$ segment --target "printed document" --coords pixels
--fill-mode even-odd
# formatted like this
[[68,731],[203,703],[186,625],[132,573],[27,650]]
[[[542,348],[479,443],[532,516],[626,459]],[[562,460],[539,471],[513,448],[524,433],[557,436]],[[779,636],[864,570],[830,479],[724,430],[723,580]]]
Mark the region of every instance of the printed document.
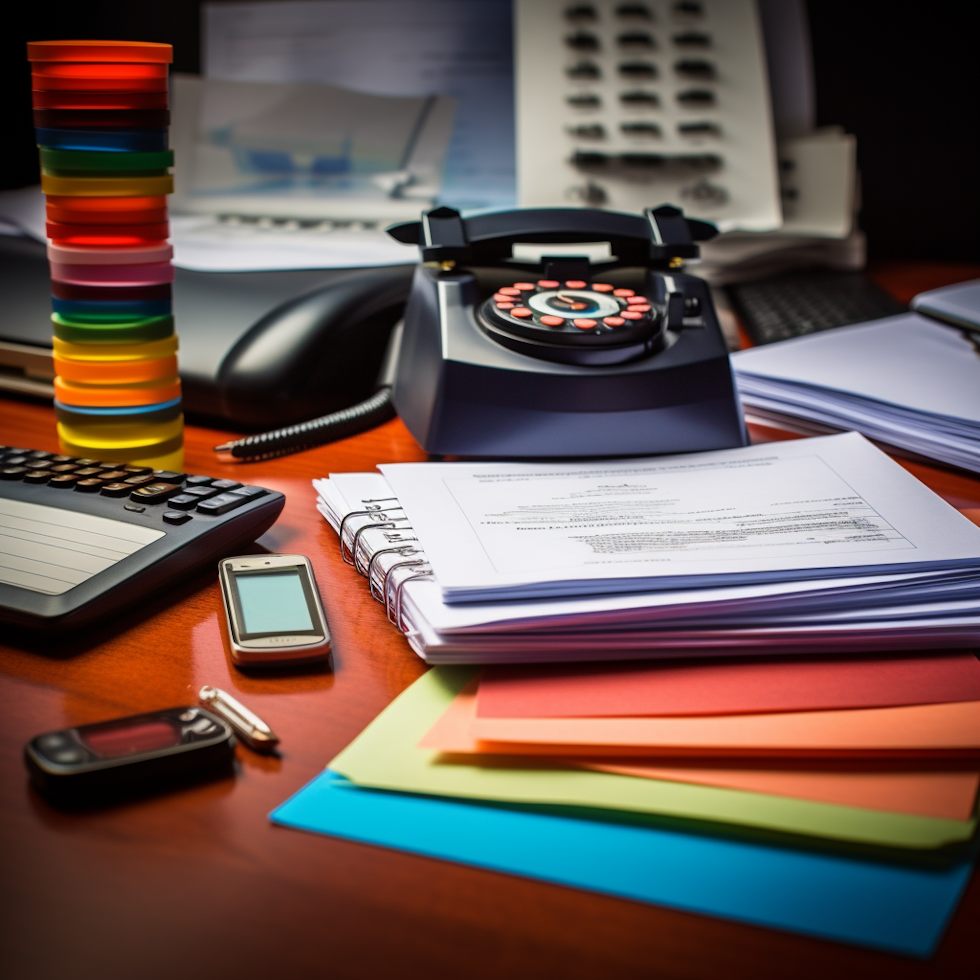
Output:
[[850,434],[682,456],[573,463],[449,463],[393,464],[380,467],[423,543],[446,602],[689,587],[849,575],[936,570],[953,566],[980,566],[980,530],[859,435]]

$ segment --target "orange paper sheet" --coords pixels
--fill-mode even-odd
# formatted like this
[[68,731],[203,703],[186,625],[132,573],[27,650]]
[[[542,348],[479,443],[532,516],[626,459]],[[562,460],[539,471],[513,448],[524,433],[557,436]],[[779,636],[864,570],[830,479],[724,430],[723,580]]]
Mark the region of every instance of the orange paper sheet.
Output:
[[807,712],[688,718],[558,718],[487,719],[476,716],[477,695],[462,693],[419,745],[447,752],[581,756],[714,756],[927,757],[980,757],[980,702],[821,712]]
[[778,659],[600,665],[496,666],[485,668],[479,686],[477,715],[481,718],[512,718],[689,716],[882,707],[980,700],[980,661],[972,653],[956,652],[900,657],[829,659]]
[[972,816],[980,783],[980,773],[973,771],[894,772],[890,771],[841,771],[697,767],[676,766],[658,762],[645,765],[638,760],[618,763],[591,761],[574,763],[582,768],[644,778],[690,783],[854,807],[929,817],[965,820]]

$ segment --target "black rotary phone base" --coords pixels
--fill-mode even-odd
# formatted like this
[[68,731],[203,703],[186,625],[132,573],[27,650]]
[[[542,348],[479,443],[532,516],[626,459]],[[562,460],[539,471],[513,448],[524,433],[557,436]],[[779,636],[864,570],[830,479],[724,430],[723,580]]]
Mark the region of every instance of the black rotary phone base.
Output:
[[[639,216],[584,209],[519,210],[465,218],[444,207],[388,231],[396,240],[419,243],[423,261],[415,272],[405,316],[378,392],[364,403],[312,422],[219,447],[234,457],[256,458],[291,452],[370,428],[396,412],[427,453],[476,457],[559,457],[636,455],[706,450],[746,445],[747,439],[727,353],[706,282],[681,272],[682,260],[698,257],[697,242],[716,234],[712,225],[687,219],[674,207],[662,207]],[[490,271],[508,285],[484,285]]]

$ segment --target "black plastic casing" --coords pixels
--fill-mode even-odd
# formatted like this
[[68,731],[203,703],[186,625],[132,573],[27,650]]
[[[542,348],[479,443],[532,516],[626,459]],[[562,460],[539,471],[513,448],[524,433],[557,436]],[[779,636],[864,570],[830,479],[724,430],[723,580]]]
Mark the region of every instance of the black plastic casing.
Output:
[[214,734],[189,737],[185,734],[178,745],[114,758],[92,758],[76,763],[58,763],[47,757],[42,746],[42,739],[62,735],[76,744],[87,730],[103,728],[106,722],[38,735],[24,746],[24,758],[33,783],[41,793],[55,803],[74,806],[91,806],[121,798],[168,790],[183,784],[232,775],[236,741],[230,725],[216,715],[198,706],[184,706],[115,720],[120,723],[162,719],[180,727],[179,716],[188,712],[212,722],[218,728]]

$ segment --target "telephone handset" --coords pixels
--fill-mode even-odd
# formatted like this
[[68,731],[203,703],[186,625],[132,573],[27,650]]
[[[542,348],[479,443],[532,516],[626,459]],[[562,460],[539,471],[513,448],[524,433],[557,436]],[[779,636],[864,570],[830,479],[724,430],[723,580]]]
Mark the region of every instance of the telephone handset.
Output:
[[698,242],[715,236],[714,225],[686,218],[678,208],[663,206],[641,216],[580,208],[515,210],[465,217],[445,206],[387,230],[398,242],[418,244],[422,260],[414,275],[403,326],[395,330],[377,392],[365,402],[321,419],[220,447],[235,458],[277,455],[355,433],[398,414],[426,452],[445,455],[531,457],[625,455],[714,449],[745,445],[746,437],[725,345],[705,282],[681,271],[685,260],[698,258]]

